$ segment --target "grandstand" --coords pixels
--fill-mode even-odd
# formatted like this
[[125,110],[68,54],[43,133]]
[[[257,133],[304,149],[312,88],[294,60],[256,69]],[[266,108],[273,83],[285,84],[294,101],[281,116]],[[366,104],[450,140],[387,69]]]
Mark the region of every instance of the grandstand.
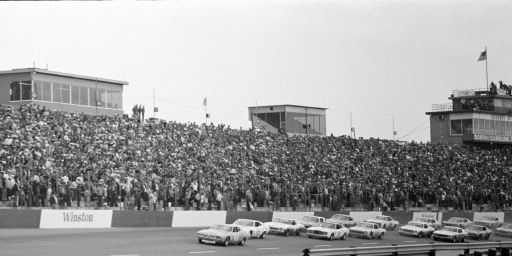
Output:
[[132,210],[179,207],[185,210],[225,209],[230,210],[251,209],[244,207],[249,204],[274,210],[303,210],[309,207],[319,207],[323,210],[357,209],[366,210],[391,210],[427,207],[438,209],[469,210],[482,207],[495,210],[509,209],[512,204],[511,152],[509,148],[494,148],[482,149],[471,146],[453,146],[437,143],[399,143],[388,140],[353,138],[346,136],[291,136],[263,131],[234,129],[221,125],[203,125],[156,120],[138,123],[135,117],[96,115],[55,111],[33,103],[19,106],[0,106],[0,198],[5,204],[17,207],[115,207]]
[[44,106],[51,109],[76,113],[81,113],[107,115],[119,115],[123,113],[122,100],[123,85],[128,85],[129,82],[66,73],[36,68],[26,68],[4,71],[0,71],[0,104],[14,105],[33,104]]
[[448,104],[436,104],[432,106],[432,111],[426,113],[430,118],[430,131],[432,143],[458,144],[484,144],[503,145],[512,143],[512,99],[510,86],[503,84],[500,80],[498,89],[493,82],[488,89],[477,89],[455,90],[449,98],[453,102]]

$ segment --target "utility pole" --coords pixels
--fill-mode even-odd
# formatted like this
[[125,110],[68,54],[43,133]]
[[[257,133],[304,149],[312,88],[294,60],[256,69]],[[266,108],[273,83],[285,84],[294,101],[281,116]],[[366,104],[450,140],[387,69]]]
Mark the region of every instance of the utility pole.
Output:
[[355,127],[353,127],[352,122],[352,112],[350,112],[350,136],[353,136],[354,140],[356,138]]

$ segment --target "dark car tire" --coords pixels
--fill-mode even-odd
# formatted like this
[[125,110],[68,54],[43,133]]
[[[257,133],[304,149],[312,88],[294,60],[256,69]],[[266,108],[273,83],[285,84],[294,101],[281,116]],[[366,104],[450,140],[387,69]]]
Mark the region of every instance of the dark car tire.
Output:
[[201,245],[203,243],[202,239],[198,239],[198,241]]
[[331,234],[329,238],[327,239],[331,241],[335,238],[334,237],[333,234]]
[[374,233],[370,232],[368,239],[371,239],[369,240],[373,239],[373,234]]
[[384,234],[385,233],[382,233],[376,238],[381,239],[382,239]]
[[246,241],[246,238],[243,238],[242,241],[239,242],[238,245],[241,246],[245,245]]
[[346,240],[347,235],[345,232],[341,238],[341,240]]
[[223,245],[227,247],[229,245],[230,241],[230,237],[227,237],[223,243]]
[[264,232],[258,237],[261,239],[265,239],[266,237],[266,232]]

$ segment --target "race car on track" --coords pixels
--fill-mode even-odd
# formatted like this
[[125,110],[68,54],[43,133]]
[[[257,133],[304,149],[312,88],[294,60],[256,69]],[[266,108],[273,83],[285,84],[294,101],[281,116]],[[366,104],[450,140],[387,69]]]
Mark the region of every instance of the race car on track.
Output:
[[307,229],[306,233],[309,238],[322,238],[331,240],[338,239],[345,240],[349,233],[349,229],[342,224],[338,223],[324,222],[319,225],[320,226],[315,227],[311,227]]
[[269,229],[269,234],[282,234],[286,236],[293,235],[300,235],[300,231],[305,230],[305,226],[299,223],[294,219],[284,218],[277,218],[270,222],[266,222],[265,225],[269,226],[270,230]]
[[512,236],[512,224],[506,223],[500,227],[495,229],[495,235],[502,236]]
[[479,219],[474,221],[474,224],[479,225],[485,226],[492,229],[500,227],[503,223],[498,217],[488,216],[483,216]]
[[327,219],[326,218],[326,222],[337,223],[341,224],[348,228],[352,227],[356,225],[356,223],[353,218],[349,215],[343,214],[334,214],[331,218]]
[[317,216],[304,216],[301,220],[297,221],[301,224],[306,228],[320,226],[321,223],[325,222],[325,218]]
[[233,224],[241,226],[242,230],[249,232],[251,238],[255,237],[258,238],[265,238],[267,234],[268,234],[270,229],[268,225],[266,225],[260,221],[256,220],[244,219],[237,219]]
[[452,226],[456,227],[465,228],[470,224],[472,224],[472,223],[469,219],[465,218],[456,217],[452,217],[447,221],[443,221],[443,226]]
[[215,225],[209,228],[198,231],[196,235],[198,239],[199,243],[205,243],[222,244],[225,246],[232,244],[244,245],[246,241],[250,238],[249,232],[242,230],[241,226],[232,224],[218,224],[220,225]]
[[480,240],[484,239],[488,240],[492,232],[493,231],[489,228],[485,226],[481,225],[468,225],[465,230],[468,234],[468,238],[476,239]]
[[418,221],[409,221],[408,224],[399,228],[399,234],[402,235],[412,236],[423,237],[430,237],[432,234],[436,229],[433,227],[428,225],[427,223]]
[[434,218],[428,217],[421,217],[416,221],[420,222],[425,223],[430,226],[437,230],[441,228],[442,226],[442,224]]
[[455,242],[464,242],[468,235],[468,233],[463,229],[459,227],[450,226],[446,226],[441,229],[433,232],[432,237],[435,241],[441,240],[445,240]]
[[386,233],[386,229],[381,228],[379,224],[370,222],[361,222],[357,224],[356,225],[356,226],[349,228],[349,235],[352,236],[361,237],[365,237],[369,239],[377,238],[382,239],[383,235]]
[[382,228],[383,228],[387,230],[394,230],[398,227],[399,223],[399,222],[395,220],[391,217],[389,216],[382,215],[378,216],[374,217],[376,218],[366,220],[367,222],[382,223]]

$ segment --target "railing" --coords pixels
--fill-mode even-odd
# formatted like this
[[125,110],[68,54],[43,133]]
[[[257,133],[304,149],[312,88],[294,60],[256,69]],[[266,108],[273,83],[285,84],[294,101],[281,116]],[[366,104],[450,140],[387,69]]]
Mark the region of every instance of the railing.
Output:
[[432,104],[432,112],[451,111],[453,110],[453,105],[451,103],[447,103],[445,104]]
[[471,96],[475,96],[478,94],[487,93],[490,91],[486,88],[480,88],[476,89],[467,89],[453,90],[452,93],[452,97],[460,97]]
[[[409,255],[413,254],[434,255],[436,251],[457,250],[464,251],[464,254],[469,254],[469,250],[494,249],[502,249],[502,255],[506,254],[508,256],[508,252],[509,248],[512,248],[512,241],[496,242],[487,242],[465,243],[454,244],[440,243],[419,244],[411,245],[390,245],[386,246],[364,247],[337,248],[329,249],[303,249],[304,255],[322,255],[326,256],[349,255],[392,255],[394,256],[402,254]],[[507,251],[504,254],[503,249]]]

